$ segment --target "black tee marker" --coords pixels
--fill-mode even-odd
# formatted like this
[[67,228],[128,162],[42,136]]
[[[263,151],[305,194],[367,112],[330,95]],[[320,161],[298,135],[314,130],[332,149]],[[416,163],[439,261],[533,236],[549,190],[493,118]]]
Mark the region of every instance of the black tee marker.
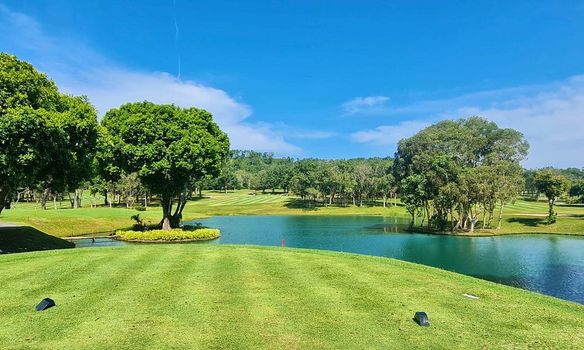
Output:
[[43,311],[52,307],[56,305],[54,301],[53,300],[49,298],[44,298],[36,307],[36,311]]

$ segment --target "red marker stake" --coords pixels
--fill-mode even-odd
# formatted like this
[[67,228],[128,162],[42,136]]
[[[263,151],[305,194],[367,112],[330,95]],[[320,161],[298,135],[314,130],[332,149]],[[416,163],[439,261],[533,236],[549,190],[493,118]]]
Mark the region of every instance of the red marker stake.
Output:
[[285,246],[285,241],[283,240],[281,241],[282,247],[283,249]]

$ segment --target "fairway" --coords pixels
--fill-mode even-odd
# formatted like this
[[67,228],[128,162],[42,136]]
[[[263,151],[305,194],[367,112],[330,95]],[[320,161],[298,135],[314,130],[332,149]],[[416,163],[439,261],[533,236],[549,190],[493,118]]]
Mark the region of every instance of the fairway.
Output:
[[289,196],[281,194],[251,194],[254,192],[245,190],[236,192],[224,193],[212,192],[207,198],[212,201],[209,205],[210,207],[227,206],[254,205],[263,204],[282,204],[290,200]]
[[[211,348],[318,349],[457,348],[461,349],[502,348],[535,349],[539,348],[576,349],[584,342],[584,307],[577,304],[444,271],[389,259],[315,251],[236,246],[159,245],[39,252],[0,256],[0,279],[3,283],[0,293],[0,349],[124,349],[151,348],[162,349]],[[411,320],[415,311],[426,310],[432,324],[430,328],[419,327]],[[52,297],[58,306],[43,312],[35,312],[34,307],[43,297]],[[463,297],[464,292],[476,295],[481,298],[476,300]]]

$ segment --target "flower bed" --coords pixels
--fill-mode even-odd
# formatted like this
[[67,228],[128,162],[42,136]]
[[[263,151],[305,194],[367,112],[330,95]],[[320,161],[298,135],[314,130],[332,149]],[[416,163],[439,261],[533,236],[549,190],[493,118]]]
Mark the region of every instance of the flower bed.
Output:
[[203,240],[209,240],[217,238],[221,235],[219,229],[205,228],[201,228],[193,230],[174,229],[168,230],[131,231],[116,231],[117,239],[133,242],[181,242]]

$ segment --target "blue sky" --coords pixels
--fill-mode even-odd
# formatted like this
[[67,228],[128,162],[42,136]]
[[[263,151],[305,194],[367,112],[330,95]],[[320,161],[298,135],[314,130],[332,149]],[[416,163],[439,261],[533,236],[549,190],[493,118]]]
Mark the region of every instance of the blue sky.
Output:
[[523,2],[519,1],[251,1],[84,1],[0,1],[0,49],[29,61],[52,77],[64,92],[87,95],[101,113],[124,102],[142,100],[206,108],[212,112],[221,126],[230,136],[233,147],[269,151],[284,156],[337,158],[392,155],[397,141],[440,119],[481,115],[503,126],[522,130],[532,147],[525,165],[532,168],[546,165],[583,167],[584,148],[584,1]]

